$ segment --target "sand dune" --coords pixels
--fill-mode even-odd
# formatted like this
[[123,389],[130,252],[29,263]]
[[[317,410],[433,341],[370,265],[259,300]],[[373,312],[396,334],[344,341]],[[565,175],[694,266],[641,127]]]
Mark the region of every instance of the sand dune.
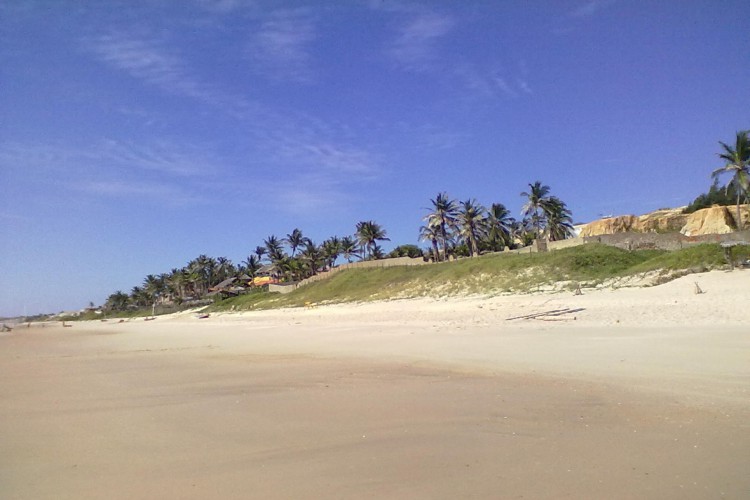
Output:
[[[66,329],[57,326],[21,328],[0,337],[0,496],[7,498],[744,498],[750,490],[750,272],[694,274],[657,287],[500,297],[397,301],[221,315],[199,320],[187,313],[150,321],[78,323]],[[553,316],[508,320],[547,311],[572,311]],[[706,293],[694,294],[695,281]]]

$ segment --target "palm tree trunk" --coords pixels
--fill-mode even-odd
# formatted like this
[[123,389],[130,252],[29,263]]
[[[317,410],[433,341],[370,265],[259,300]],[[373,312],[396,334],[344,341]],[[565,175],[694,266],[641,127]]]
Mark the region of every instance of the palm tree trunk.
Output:
[[442,260],[447,262],[447,236],[444,224],[441,224],[441,232],[443,251],[443,256]]
[[737,230],[742,232],[743,228],[743,224],[741,216],[740,204],[741,198],[740,194],[740,190],[738,187],[737,192],[737,203],[736,207],[737,215]]

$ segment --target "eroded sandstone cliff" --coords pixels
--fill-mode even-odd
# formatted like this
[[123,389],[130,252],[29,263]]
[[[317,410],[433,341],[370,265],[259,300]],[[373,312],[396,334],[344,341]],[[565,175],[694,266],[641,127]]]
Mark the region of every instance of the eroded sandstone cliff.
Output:
[[[627,215],[605,218],[593,221],[583,226],[579,236],[593,236],[626,232],[639,232],[643,233],[656,232],[662,233],[671,232],[680,232],[688,236],[694,236],[708,234],[722,234],[731,232],[737,229],[736,216],[736,207],[715,206],[687,214],[683,214],[684,207],[658,210],[641,216]],[[745,228],[750,227],[750,205],[741,205],[741,214]]]

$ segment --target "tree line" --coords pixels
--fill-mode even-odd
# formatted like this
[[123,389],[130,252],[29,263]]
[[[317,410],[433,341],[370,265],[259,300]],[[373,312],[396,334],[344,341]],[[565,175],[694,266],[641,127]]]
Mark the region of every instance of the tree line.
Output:
[[523,217],[520,221],[512,217],[510,212],[503,203],[492,203],[488,209],[472,198],[462,201],[454,200],[445,192],[439,193],[430,203],[429,213],[423,218],[424,225],[420,229],[420,240],[430,244],[430,249],[426,251],[434,261],[446,261],[451,255],[473,257],[485,252],[496,252],[530,245],[534,240],[543,238],[552,241],[561,240],[574,236],[572,212],[562,200],[550,194],[550,187],[539,181],[529,184],[529,190],[520,194],[527,200],[522,210]]
[[[371,220],[358,222],[353,235],[341,237],[333,236],[318,245],[296,228],[283,239],[271,234],[239,265],[225,257],[213,258],[202,254],[186,264],[167,273],[146,276],[142,284],[134,287],[129,294],[118,290],[107,298],[104,308],[116,310],[149,306],[156,303],[176,303],[205,297],[211,288],[230,278],[242,278],[250,283],[263,268],[282,281],[298,281],[334,267],[339,258],[365,260],[404,256],[429,258],[435,261],[446,261],[452,256],[473,257],[485,252],[494,252],[528,246],[538,239],[553,241],[565,239],[574,235],[572,213],[563,200],[551,195],[550,187],[538,181],[528,184],[528,190],[521,193],[525,202],[520,220],[515,219],[503,203],[492,203],[488,209],[472,198],[460,202],[442,191],[432,200],[419,230],[419,240],[428,244],[428,248],[422,249],[415,245],[400,245],[386,255],[379,242],[389,241],[385,228]],[[714,182],[708,194],[699,196],[691,207],[713,203],[730,204],[730,200],[736,204],[738,227],[742,229],[740,204],[747,201],[750,188],[750,131],[739,131],[734,146],[721,142],[719,157],[725,164],[711,173]],[[718,185],[718,178],[726,174],[731,175],[722,193]]]
[[[742,231],[743,227],[740,205],[748,202],[748,193],[750,189],[750,130],[737,131],[734,146],[720,141],[721,151],[717,156],[725,162],[724,166],[714,170],[711,175],[714,181],[708,193],[701,195],[687,207],[686,212],[690,213],[702,208],[706,208],[715,204],[722,205],[736,205],[736,214],[737,228]],[[722,193],[718,186],[718,178],[729,173],[729,178]]]
[[213,287],[228,279],[234,278],[251,283],[261,270],[281,281],[298,281],[332,268],[340,256],[350,262],[354,259],[378,259],[387,257],[379,243],[390,240],[380,224],[370,220],[357,222],[354,235],[341,237],[333,236],[318,245],[297,227],[283,239],[271,234],[241,263],[235,264],[226,257],[213,258],[202,254],[181,268],[175,268],[167,273],[146,276],[142,285],[133,287],[129,294],[122,291],[115,292],[106,299],[104,308],[110,310],[122,310],[149,306],[153,304],[178,303],[205,298]]
[[527,198],[522,221],[516,221],[502,203],[494,203],[488,210],[472,199],[461,202],[452,199],[445,193],[439,193],[432,202],[432,208],[424,218],[425,225],[420,228],[419,239],[430,243],[431,247],[424,250],[413,244],[399,245],[386,255],[380,242],[390,241],[384,228],[373,220],[357,222],[353,236],[332,236],[318,245],[297,227],[283,238],[270,234],[242,263],[236,264],[226,257],[214,258],[202,254],[181,267],[162,274],[146,276],[141,285],[133,287],[129,294],[119,290],[107,298],[103,308],[110,310],[147,307],[156,304],[181,303],[205,298],[213,287],[231,278],[251,283],[260,272],[271,275],[283,282],[299,281],[334,267],[340,257],[351,263],[354,259],[370,260],[405,256],[430,258],[442,262],[452,256],[476,256],[483,252],[528,245],[538,236],[556,240],[573,236],[571,213],[562,200],[550,195],[550,188],[538,181],[529,185],[530,190],[521,194]]

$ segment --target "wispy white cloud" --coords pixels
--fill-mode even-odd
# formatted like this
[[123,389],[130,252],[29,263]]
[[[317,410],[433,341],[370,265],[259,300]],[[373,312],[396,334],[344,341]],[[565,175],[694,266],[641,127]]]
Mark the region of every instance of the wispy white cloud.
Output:
[[0,151],[0,165],[31,170],[73,172],[87,172],[93,167],[106,170],[149,171],[168,175],[185,177],[202,175],[217,167],[196,147],[188,145],[179,146],[167,141],[157,141],[147,144],[138,144],[113,140],[104,140],[81,147],[50,144],[6,144]]
[[593,16],[605,8],[613,4],[615,0],[589,0],[571,11],[568,15],[573,18],[588,18]]
[[411,70],[422,70],[430,68],[439,55],[438,51],[440,40],[451,32],[455,24],[454,19],[448,15],[431,12],[421,12],[416,14],[410,13],[405,14],[410,18],[399,29],[397,38],[392,41],[387,50],[387,54],[401,66]]
[[194,0],[194,3],[206,11],[221,14],[227,14],[243,8],[255,7],[256,2],[252,0]]
[[207,169],[211,169],[212,164],[201,151],[194,147],[187,145],[177,146],[166,141],[158,141],[145,145],[131,143],[112,140],[107,140],[96,151],[94,160],[112,162],[115,166],[124,167],[129,167],[181,176],[193,176],[205,174]]
[[272,187],[271,194],[278,204],[278,209],[290,214],[304,216],[319,215],[335,209],[339,210],[343,207],[349,205],[355,201],[349,191],[327,179],[322,179],[314,175],[310,176],[304,175],[289,179],[285,182]]
[[395,126],[401,135],[408,138],[413,147],[421,150],[438,151],[442,151],[451,149],[465,142],[469,136],[465,131],[459,132],[449,130],[432,123],[425,123],[416,125],[405,122],[398,122]]
[[198,77],[189,68],[178,52],[170,48],[165,41],[153,37],[137,36],[116,31],[93,38],[84,39],[84,44],[87,50],[95,55],[98,59],[114,68],[125,72],[132,77],[160,88],[167,93],[190,97],[211,104],[233,109],[247,107],[245,100],[238,96],[230,95]]
[[160,183],[148,182],[138,182],[118,180],[88,180],[71,184],[72,189],[104,197],[137,198],[153,198],[161,200],[171,204],[181,204],[189,200],[194,203],[195,197],[187,194],[182,190],[174,186]]
[[560,18],[555,20],[553,24],[552,33],[556,35],[564,35],[573,32],[579,25],[599,15],[603,11],[615,3],[616,0],[589,0],[580,4],[575,8],[569,11]]
[[188,200],[196,201],[204,196],[205,185],[202,180],[206,174],[216,175],[222,169],[193,146],[178,146],[164,142],[143,145],[107,140],[81,147],[65,146],[50,144],[6,144],[0,151],[0,168],[22,172],[26,182],[47,183],[59,188],[101,196],[119,197],[130,196],[153,198],[171,205],[180,204]]
[[532,90],[526,79],[524,66],[520,68],[514,73],[497,69],[485,69],[475,65],[463,64],[453,69],[454,74],[466,91],[466,97],[473,98],[495,99],[500,98],[516,98],[523,94],[533,94]]
[[260,72],[275,79],[309,82],[313,79],[312,56],[310,45],[316,40],[317,36],[314,18],[304,9],[276,11],[265,18],[258,31],[253,37],[250,43],[248,52],[251,59]]
[[364,151],[351,146],[345,146],[324,141],[319,143],[286,139],[277,152],[287,161],[299,165],[304,165],[320,172],[321,174],[325,172],[333,176],[346,175],[372,176],[376,174],[378,170],[376,163],[369,154]]
[[354,202],[351,193],[365,189],[387,174],[381,157],[366,145],[370,142],[345,126],[318,120],[305,114],[290,114],[282,116],[270,116],[263,129],[254,130],[252,144],[254,152],[246,155],[264,158],[264,164],[257,174],[256,180],[268,187],[261,196],[266,196],[269,203],[286,212],[304,215],[326,213],[333,205],[343,206]]
[[516,78],[516,82],[518,87],[520,91],[526,94],[533,94],[533,92],[527,81],[521,78]]
[[4,220],[8,222],[23,222],[32,220],[32,218],[25,215],[21,215],[13,213],[6,212],[0,211],[0,220]]

